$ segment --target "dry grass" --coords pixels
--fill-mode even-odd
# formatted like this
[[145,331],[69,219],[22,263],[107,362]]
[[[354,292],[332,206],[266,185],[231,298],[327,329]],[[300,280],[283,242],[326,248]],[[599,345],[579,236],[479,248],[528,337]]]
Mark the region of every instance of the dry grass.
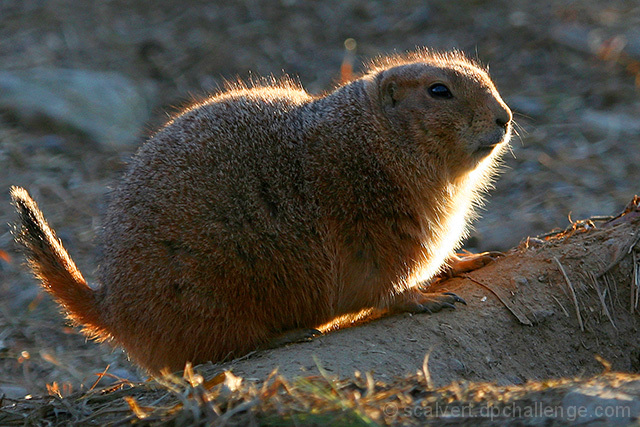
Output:
[[3,399],[0,411],[0,425],[169,425],[190,426],[213,425],[415,425],[470,422],[475,425],[486,423],[503,425],[535,420],[545,425],[569,423],[572,416],[562,400],[567,393],[580,387],[597,387],[621,391],[640,398],[640,375],[607,372],[605,364],[605,372],[594,377],[552,380],[502,387],[486,383],[455,383],[436,389],[429,387],[422,371],[388,384],[375,380],[371,374],[355,374],[354,378],[340,379],[329,376],[321,369],[322,375],[295,379],[291,383],[274,371],[263,383],[244,381],[227,370],[206,381],[188,365],[182,377],[168,375],[160,379],[136,384],[124,381],[109,387],[63,397],[53,389],[50,396],[27,399]]

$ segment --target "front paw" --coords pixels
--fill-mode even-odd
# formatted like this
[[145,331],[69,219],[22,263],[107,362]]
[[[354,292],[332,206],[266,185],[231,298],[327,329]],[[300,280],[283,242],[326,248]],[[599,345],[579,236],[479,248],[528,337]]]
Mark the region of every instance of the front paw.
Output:
[[455,303],[461,303],[466,305],[464,299],[451,292],[439,292],[431,293],[415,290],[404,296],[391,307],[392,312],[428,313],[430,314],[438,312],[445,308],[455,309]]

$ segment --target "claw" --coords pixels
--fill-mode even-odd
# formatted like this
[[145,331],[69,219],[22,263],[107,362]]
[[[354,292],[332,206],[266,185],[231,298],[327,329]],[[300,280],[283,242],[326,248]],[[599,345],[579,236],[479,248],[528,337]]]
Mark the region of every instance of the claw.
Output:
[[466,301],[454,293],[450,292],[424,292],[415,288],[402,295],[396,301],[394,305],[389,308],[390,312],[396,312],[427,313],[432,314],[441,311],[443,308],[456,309],[455,304],[461,303],[466,305]]
[[433,314],[445,308],[456,309],[455,305],[452,303],[444,301],[440,301],[436,303],[432,302],[428,303],[418,304],[416,310],[413,311],[421,313]]
[[415,312],[420,313],[434,314],[434,312],[425,305],[417,305],[418,310],[415,310]]
[[450,292],[443,292],[444,295],[448,295],[453,297],[456,303],[457,302],[462,303],[462,304],[467,305],[466,301],[462,298],[457,295],[457,294]]
[[455,305],[447,302],[443,302],[442,305],[442,306],[447,308],[456,309]]
[[317,329],[313,328],[310,328],[306,330],[306,336],[310,339],[317,337],[322,335],[322,332]]

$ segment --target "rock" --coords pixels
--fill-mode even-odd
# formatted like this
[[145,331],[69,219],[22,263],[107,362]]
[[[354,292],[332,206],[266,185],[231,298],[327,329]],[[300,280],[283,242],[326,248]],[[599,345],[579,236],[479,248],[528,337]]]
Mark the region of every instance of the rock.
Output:
[[640,59],[640,30],[631,29],[627,34],[627,44],[625,50],[629,55],[636,59]]
[[30,121],[35,118],[44,117],[56,126],[69,127],[87,135],[106,148],[120,149],[134,143],[149,116],[152,105],[151,100],[155,91],[151,83],[138,84],[119,74],[111,72],[100,72],[85,70],[42,68],[34,68],[18,72],[0,71],[0,109],[11,112],[20,120]]
[[620,135],[635,135],[640,133],[640,120],[634,115],[624,113],[600,111],[591,109],[586,109],[582,115],[581,121],[591,129],[610,137],[614,138]]
[[23,398],[27,395],[27,391],[23,387],[12,385],[0,384],[0,396],[4,396],[11,399],[19,399]]
[[626,393],[597,384],[581,386],[567,393],[563,399],[562,404],[563,415],[562,418],[576,424],[589,423],[589,425],[596,425],[591,423],[598,422],[603,423],[598,425],[628,425],[634,420],[640,417],[640,400]]
[[592,54],[594,53],[594,35],[590,29],[576,24],[569,25],[563,24],[558,24],[553,26],[552,27],[549,36],[551,39],[564,46],[583,53]]
[[111,370],[108,372],[118,378],[126,380],[133,382],[137,382],[141,381],[141,380],[140,376],[133,372],[127,369],[123,368],[116,368]]

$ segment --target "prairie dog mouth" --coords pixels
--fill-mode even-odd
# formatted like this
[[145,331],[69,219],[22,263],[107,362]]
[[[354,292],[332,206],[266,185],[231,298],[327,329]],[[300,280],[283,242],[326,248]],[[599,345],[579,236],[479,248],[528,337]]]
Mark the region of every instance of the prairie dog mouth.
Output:
[[487,155],[492,151],[498,146],[509,141],[510,137],[510,130],[500,128],[484,135],[479,139],[475,145],[474,153],[482,155]]

